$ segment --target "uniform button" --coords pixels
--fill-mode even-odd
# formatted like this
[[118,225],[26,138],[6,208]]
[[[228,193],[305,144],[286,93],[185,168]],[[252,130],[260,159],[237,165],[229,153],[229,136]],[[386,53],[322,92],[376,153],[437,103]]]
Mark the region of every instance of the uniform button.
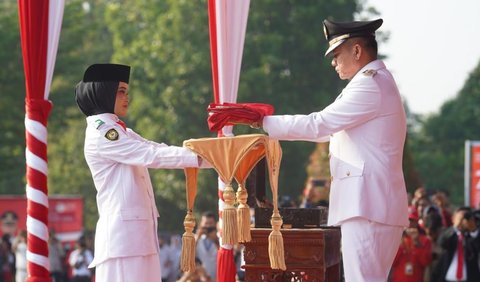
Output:
[[350,176],[350,171],[347,171],[346,175],[349,176]]

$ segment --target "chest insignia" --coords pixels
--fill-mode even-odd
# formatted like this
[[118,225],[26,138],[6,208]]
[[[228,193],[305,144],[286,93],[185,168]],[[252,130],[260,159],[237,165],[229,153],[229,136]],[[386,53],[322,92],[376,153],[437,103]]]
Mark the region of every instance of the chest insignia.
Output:
[[117,131],[115,129],[111,129],[107,131],[105,135],[106,138],[111,141],[115,141],[119,139],[119,135]]

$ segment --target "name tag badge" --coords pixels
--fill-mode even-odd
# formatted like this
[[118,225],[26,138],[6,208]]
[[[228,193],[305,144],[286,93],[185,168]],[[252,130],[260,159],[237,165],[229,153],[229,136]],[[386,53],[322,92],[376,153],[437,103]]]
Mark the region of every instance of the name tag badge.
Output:
[[405,275],[411,276],[412,274],[413,276],[413,267],[412,263],[408,262],[405,265]]

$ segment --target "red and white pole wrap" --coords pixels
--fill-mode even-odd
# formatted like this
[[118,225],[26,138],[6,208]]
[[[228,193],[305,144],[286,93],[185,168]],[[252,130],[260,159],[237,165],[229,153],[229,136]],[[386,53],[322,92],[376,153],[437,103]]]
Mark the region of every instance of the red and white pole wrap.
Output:
[[37,282],[50,281],[48,250],[48,196],[47,179],[48,175],[47,154],[47,122],[52,105],[48,98],[57,51],[59,37],[64,7],[64,0],[18,0],[20,32],[26,88],[25,108],[26,112],[25,118],[26,136],[26,168],[27,184],[26,188],[27,202],[27,230],[28,234],[27,247],[27,267],[29,275],[27,279],[28,282]]
[[[208,5],[211,54],[214,97],[214,103],[235,103],[237,100],[237,96],[241,65],[248,15],[250,0],[209,0]],[[217,281],[222,282],[235,282],[236,268],[233,253],[233,246],[221,243],[217,264]],[[222,212],[224,208],[223,192],[225,185],[219,178],[219,221],[222,225]],[[224,127],[222,131],[218,132],[218,136],[232,136],[232,126]]]

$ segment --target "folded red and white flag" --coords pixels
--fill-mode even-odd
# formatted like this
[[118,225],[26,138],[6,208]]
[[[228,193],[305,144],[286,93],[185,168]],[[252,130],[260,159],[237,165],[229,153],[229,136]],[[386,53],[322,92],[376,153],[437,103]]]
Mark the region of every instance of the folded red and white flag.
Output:
[[274,107],[270,104],[258,103],[223,103],[219,104],[215,103],[211,103],[207,109],[209,116],[207,122],[210,131],[217,131],[228,125],[244,124],[250,125],[261,121],[265,115],[272,115],[274,111]]

